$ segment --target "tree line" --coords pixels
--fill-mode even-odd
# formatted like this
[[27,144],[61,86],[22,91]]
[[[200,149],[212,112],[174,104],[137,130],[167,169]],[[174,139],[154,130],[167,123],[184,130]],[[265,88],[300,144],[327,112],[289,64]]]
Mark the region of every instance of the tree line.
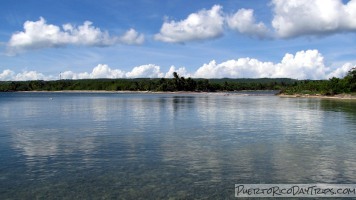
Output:
[[197,79],[181,77],[175,72],[173,74],[174,78],[157,78],[151,79],[147,78],[125,79],[91,79],[69,80],[61,80],[45,81],[41,80],[25,81],[4,81],[0,82],[0,91],[4,92],[19,91],[49,91],[72,90],[95,90],[118,91],[161,91],[165,92],[184,91],[212,92],[219,91],[253,90],[279,90],[284,86],[293,84],[296,80],[284,78],[272,79],[203,79]]
[[356,93],[356,68],[352,68],[347,74],[344,78],[336,78],[334,77],[328,80],[312,80],[314,81],[308,80],[298,81],[291,85],[287,87],[283,88],[281,92],[285,94],[314,94],[329,95],[333,95],[345,93]]
[[0,92],[23,91],[49,91],[72,90],[95,90],[118,91],[189,91],[204,92],[227,91],[252,90],[279,90],[283,93],[288,94],[295,94],[295,93],[332,95],[342,93],[349,93],[356,92],[356,70],[352,69],[343,79],[335,78],[327,80],[299,80],[284,78],[234,79],[199,79],[187,78],[180,76],[174,71],[173,78],[157,78],[151,79],[147,78],[125,79],[92,79],[70,80],[61,80],[45,81],[41,80],[27,81],[4,81],[0,82]]

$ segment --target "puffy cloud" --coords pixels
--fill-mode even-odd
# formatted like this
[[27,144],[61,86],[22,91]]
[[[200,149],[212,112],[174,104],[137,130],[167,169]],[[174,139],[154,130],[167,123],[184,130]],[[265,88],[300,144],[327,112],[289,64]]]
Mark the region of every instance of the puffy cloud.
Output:
[[125,72],[118,69],[111,69],[108,65],[102,64],[100,64],[93,68],[92,72],[88,73],[88,72],[79,73],[75,73],[71,71],[66,71],[62,73],[61,74],[62,79],[86,79],[105,78],[124,78],[125,76]]
[[93,69],[91,73],[85,72],[79,73],[75,73],[71,71],[66,71],[62,73],[61,74],[62,78],[65,79],[85,79],[106,78],[113,78],[111,79],[118,78],[158,78],[163,77],[163,73],[161,72],[160,71],[160,67],[152,64],[138,66],[133,68],[130,72],[126,72],[118,69],[113,69],[108,66],[109,65],[101,64],[100,64],[93,68]]
[[302,35],[317,35],[328,34],[336,32],[351,31],[356,31],[356,0],[351,0],[344,4],[342,0],[289,0],[291,1],[283,0],[271,0],[274,7],[274,17],[272,21],[272,25],[277,33],[278,36],[284,38],[296,37]]
[[[298,51],[294,54],[286,53],[279,63],[261,61],[253,58],[239,58],[235,60],[228,60],[219,64],[214,60],[200,67],[194,73],[189,73],[185,67],[176,68],[172,65],[166,73],[162,72],[159,66],[152,64],[143,65],[134,67],[131,71],[125,71],[118,69],[114,69],[104,64],[100,64],[93,68],[91,72],[85,72],[77,73],[70,71],[61,72],[61,79],[84,79],[107,78],[172,78],[173,72],[177,72],[180,76],[198,78],[283,78],[306,79],[311,79],[315,80],[322,79],[327,79],[333,77],[343,78],[350,69],[356,67],[356,64],[347,63],[340,67],[333,70],[325,65],[323,55],[317,50]],[[47,76],[41,73],[34,71],[26,71],[17,74],[9,69],[7,69],[0,73],[0,81],[17,80],[50,80],[57,79],[57,76]]]
[[125,44],[132,45],[136,45],[143,44],[144,40],[144,35],[139,33],[133,29],[129,29],[120,39],[120,41]]
[[187,77],[189,77],[193,76],[189,73],[187,71],[185,67],[183,67],[176,69],[175,66],[171,66],[167,73],[165,74],[165,78],[173,78],[173,73],[176,72],[178,72],[176,73],[180,76]]
[[37,49],[55,47],[59,47],[69,45],[99,46],[110,46],[118,43],[129,44],[142,44],[144,40],[143,34],[139,35],[135,30],[131,29],[125,33],[122,37],[111,37],[107,31],[101,31],[99,28],[92,26],[92,22],[86,20],[83,25],[76,27],[70,24],[65,24],[61,28],[55,25],[49,24],[42,17],[37,21],[26,21],[23,27],[25,31],[14,33],[11,37],[7,45],[9,54],[13,54],[32,49]]
[[219,5],[215,5],[209,10],[204,9],[196,13],[191,13],[186,19],[177,22],[173,20],[169,22],[166,22],[163,24],[159,33],[155,35],[155,39],[165,42],[178,43],[183,43],[188,41],[203,40],[207,39],[216,38],[223,34],[224,21],[224,17],[222,15],[222,7]]
[[4,70],[1,74],[0,72],[0,79],[1,81],[5,81],[12,80],[14,77],[15,73],[12,71],[8,69]]
[[248,58],[240,58],[236,60],[231,60],[218,64],[214,61],[204,65],[195,72],[194,77],[207,78],[279,78],[309,79],[324,79],[333,75],[341,78],[343,74],[340,70],[343,72],[351,66],[347,67],[344,69],[337,69],[332,72],[329,67],[325,66],[324,61],[324,57],[316,50],[308,50],[306,51],[299,51],[294,55],[286,53],[280,63],[275,64],[271,62],[263,62],[256,59]]
[[19,81],[26,80],[42,80],[46,78],[44,74],[34,71],[25,71],[21,73],[20,73],[15,76],[15,80],[21,80]]
[[[184,67],[180,68],[176,70],[174,66],[170,67],[169,71],[166,74],[161,71],[159,66],[151,64],[143,65],[135,67],[130,71],[126,72],[119,69],[111,69],[108,65],[104,64],[99,64],[93,68],[91,72],[84,72],[76,73],[72,71],[65,71],[60,73],[61,79],[92,79],[107,78],[111,79],[120,78],[171,78],[173,73],[173,72],[177,72],[180,76],[190,76]],[[17,74],[13,71],[6,69],[0,75],[0,81],[10,81],[39,80],[53,80],[59,78],[52,76],[46,76],[40,73],[33,71],[26,71]]]
[[266,63],[258,61],[259,60],[248,58],[240,58],[236,60],[229,60],[219,64],[214,60],[207,64],[205,64],[201,67],[195,72],[194,77],[203,78],[251,78],[268,77],[271,75],[266,73],[272,73],[273,63],[267,62]]
[[344,77],[351,69],[356,67],[356,65],[352,65],[351,63],[345,63],[343,66],[338,68],[327,76],[327,78],[338,77]]
[[324,61],[324,57],[316,50],[309,50],[305,51],[300,51],[293,55],[287,53],[283,58],[281,62],[276,65],[276,70],[274,74],[275,77],[293,77],[300,79],[325,79],[326,75],[329,70],[329,68],[325,66]]
[[269,32],[267,28],[263,22],[255,23],[254,12],[252,9],[239,9],[234,15],[227,17],[226,21],[227,21],[228,26],[232,29],[240,33],[248,35],[253,37],[264,38],[268,37]]
[[112,69],[107,65],[100,64],[93,69],[91,75],[90,73],[90,78],[120,78],[124,77],[124,72],[118,69]]
[[[356,4],[356,0],[350,0],[346,2],[342,0],[272,0],[271,3],[273,7],[273,18],[271,24],[278,38],[290,38],[305,35],[322,35],[343,32],[356,31]],[[165,42],[178,43],[183,43],[189,41],[202,40],[215,38],[221,36],[224,31],[225,22],[229,28],[248,36],[260,38],[268,38],[272,37],[269,28],[262,22],[256,22],[253,9],[248,9],[242,8],[232,15],[226,14],[222,11],[222,6],[216,5],[209,10],[202,10],[196,13],[190,14],[186,19],[179,21],[168,21],[164,22],[159,33],[155,35],[155,39]]]
[[127,72],[126,75],[127,78],[156,78],[163,77],[163,73],[161,72],[160,71],[160,67],[152,64],[147,64],[149,65],[144,65],[136,67],[133,68],[131,72]]
[[[77,74],[71,71],[64,71],[66,72],[61,72],[60,77],[62,79],[80,79]],[[87,77],[89,77],[89,74],[87,74]]]
[[34,71],[25,71],[21,73],[16,74],[16,73],[8,69],[7,69],[0,73],[0,81],[20,81],[33,80],[37,80],[52,79],[51,75],[47,77],[41,73]]

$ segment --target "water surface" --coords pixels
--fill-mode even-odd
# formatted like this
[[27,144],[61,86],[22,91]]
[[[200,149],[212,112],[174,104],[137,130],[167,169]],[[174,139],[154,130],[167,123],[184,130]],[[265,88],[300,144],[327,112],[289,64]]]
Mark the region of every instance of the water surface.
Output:
[[85,93],[0,93],[0,198],[29,199],[93,199],[120,198],[124,199],[171,198],[234,198],[234,183],[252,184],[257,183],[285,184],[290,183],[356,183],[356,102],[349,100],[294,98],[282,98],[270,95],[212,94],[155,94]]

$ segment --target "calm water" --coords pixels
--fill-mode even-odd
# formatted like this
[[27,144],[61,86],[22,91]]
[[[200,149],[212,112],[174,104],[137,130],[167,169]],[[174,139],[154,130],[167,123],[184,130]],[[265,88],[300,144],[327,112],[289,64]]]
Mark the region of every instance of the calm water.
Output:
[[356,183],[356,101],[298,98],[282,98],[274,96],[247,96],[239,94],[135,94],[65,93],[0,93],[0,199],[108,199],[113,198],[130,199],[209,198],[213,199],[234,198],[234,183],[269,183],[273,184],[292,183]]

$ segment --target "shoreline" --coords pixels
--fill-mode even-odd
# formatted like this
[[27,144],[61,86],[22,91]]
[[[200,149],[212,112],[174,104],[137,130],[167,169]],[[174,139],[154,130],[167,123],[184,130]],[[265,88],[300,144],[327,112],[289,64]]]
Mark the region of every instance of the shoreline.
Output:
[[[10,93],[61,93],[128,93],[149,94],[244,94],[250,92],[262,92],[260,93],[271,91],[279,91],[277,90],[251,90],[231,91],[214,91],[216,92],[208,91],[140,91],[120,90],[116,91],[106,90],[58,90],[54,91],[40,90],[34,90],[32,91],[7,91]],[[277,93],[278,92],[274,93],[277,94]]]
[[15,93],[19,92],[20,93],[120,93],[118,94],[122,93],[124,94],[128,93],[147,94],[181,94],[195,94],[214,93],[225,93],[223,92],[200,92],[182,91],[169,92],[159,91],[138,91],[122,90],[118,91],[102,90],[60,90],[56,91],[10,91]]
[[[96,90],[60,90],[58,91],[14,91],[15,93],[19,92],[20,93],[95,93],[122,94],[130,94],[128,93],[135,94],[218,94],[226,96],[232,95],[247,96],[277,96],[283,98],[312,98],[329,99],[352,100],[356,100],[356,95],[346,94],[341,94],[330,96],[314,94],[313,95],[305,94],[293,94],[289,95],[285,94],[265,95],[244,94],[243,92],[251,92],[251,90],[230,92],[228,91],[207,92],[187,91],[163,92],[165,91],[128,91],[130,90],[118,91]],[[259,90],[262,91],[267,91],[265,90]]]
[[15,92],[13,93],[77,93],[88,94],[92,93],[105,94],[221,94],[223,95],[227,93],[228,92],[201,92],[181,91],[177,91],[173,92],[167,91],[168,92],[160,91],[131,91],[127,90],[121,91],[117,91],[99,90],[62,90],[58,91],[13,91],[9,93]]
[[330,96],[314,94],[315,95],[303,94],[294,94],[290,95],[284,94],[278,94],[277,96],[284,98],[313,98],[328,99],[332,99],[349,100],[356,100],[356,96],[354,96],[350,94],[341,94]]

